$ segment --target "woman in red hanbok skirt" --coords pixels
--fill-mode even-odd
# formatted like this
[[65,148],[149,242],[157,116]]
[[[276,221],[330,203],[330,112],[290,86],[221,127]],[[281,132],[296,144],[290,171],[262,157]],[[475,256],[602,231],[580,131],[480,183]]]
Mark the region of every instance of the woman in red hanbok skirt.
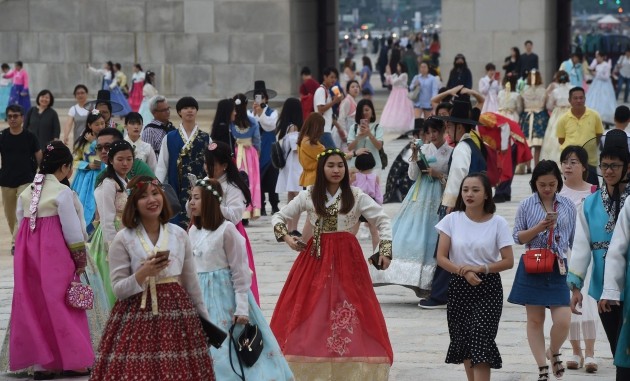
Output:
[[[133,70],[134,72],[132,78],[132,87],[129,93],[129,99],[128,101],[132,111],[134,112],[138,112],[143,99],[143,88],[145,80],[145,73],[142,68],[140,64],[135,64]],[[148,124],[151,120],[144,120],[144,124]]]
[[[343,153],[338,150],[327,150],[318,156],[316,183],[302,192],[271,219],[276,238],[287,243],[294,250],[301,251],[289,274],[273,314],[271,327],[297,380],[387,380],[393,359],[393,354],[383,314],[373,289],[365,258],[357,239],[351,232],[361,215],[378,228],[380,237],[378,263],[384,268],[388,267],[392,256],[390,219],[373,199],[358,188],[350,187],[348,167]],[[288,234],[286,223],[299,218],[303,211],[307,211],[307,223],[312,226],[313,236],[305,243],[299,238]]]
[[125,228],[118,232],[109,249],[109,261],[111,284],[118,300],[113,308],[103,335],[92,374],[91,380],[175,380],[215,380],[212,364],[200,318],[210,319],[202,298],[192,252],[192,248],[186,232],[178,226],[168,222],[172,214],[157,180],[147,176],[136,176],[126,186],[130,193],[123,213],[122,222]]

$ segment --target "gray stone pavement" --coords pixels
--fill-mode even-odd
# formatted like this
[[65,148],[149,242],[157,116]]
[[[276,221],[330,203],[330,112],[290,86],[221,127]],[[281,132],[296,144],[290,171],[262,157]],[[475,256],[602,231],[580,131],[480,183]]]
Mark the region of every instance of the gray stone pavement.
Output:
[[[413,292],[403,287],[389,286],[375,289],[385,317],[394,352],[394,363],[389,378],[393,381],[430,380],[465,380],[463,365],[444,364],[444,360],[449,342],[448,330],[445,310],[421,310],[417,305],[418,300]],[[275,242],[269,217],[263,217],[251,223],[247,230],[253,245],[261,297],[261,306],[265,316],[270,319],[277,300],[296,255],[287,245]],[[497,339],[497,343],[503,358],[503,369],[493,371],[493,380],[537,380],[537,368],[529,349],[526,337],[526,319],[524,307],[505,302]],[[10,252],[7,224],[2,214],[0,223],[0,344],[4,336],[10,313],[13,282],[12,259]],[[599,371],[595,374],[586,374],[584,370],[567,371],[564,380],[615,380],[611,354],[603,330],[600,325],[596,346],[596,356],[599,361]],[[530,194],[528,175],[514,178],[512,202],[499,204],[497,213],[505,217],[512,226],[519,201]],[[385,148],[391,163],[405,143],[388,134],[385,138]],[[505,299],[509,293],[515,273],[514,269],[502,273]],[[212,119],[211,112],[202,112],[199,123],[208,129]],[[384,209],[393,218],[400,208],[400,204],[385,204]],[[386,100],[379,90],[375,100],[378,116]],[[366,258],[370,251],[371,243],[368,239],[361,242]],[[20,378],[0,372],[0,380],[14,380]],[[515,263],[523,252],[522,246],[515,246]],[[563,347],[563,354],[572,354],[568,341]],[[281,195],[281,201],[286,202],[286,195]],[[0,129],[6,125],[0,122]],[[62,126],[65,121],[62,116]]]

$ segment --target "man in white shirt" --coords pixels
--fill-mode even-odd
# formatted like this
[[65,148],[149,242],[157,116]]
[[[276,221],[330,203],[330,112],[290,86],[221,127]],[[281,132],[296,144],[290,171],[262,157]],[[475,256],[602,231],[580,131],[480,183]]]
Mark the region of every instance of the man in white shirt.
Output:
[[314,98],[314,109],[318,112],[323,115],[325,121],[324,134],[320,140],[321,143],[327,148],[337,148],[334,143],[331,133],[333,128],[341,128],[333,124],[333,112],[332,108],[343,100],[343,93],[337,88],[336,96],[332,97],[329,94],[329,90],[334,86],[338,78],[338,72],[336,68],[332,67],[328,67],[323,70],[323,79],[322,83],[315,93]]
[[[630,125],[629,127],[630,119],[630,108],[624,105],[622,105],[617,107],[615,112],[614,119],[615,129],[619,129],[624,131],[628,137],[629,148],[630,146]],[[601,147],[605,146],[606,135],[610,130],[605,130],[601,139]]]
[[622,87],[625,85],[624,96],[624,103],[628,103],[628,101],[630,90],[630,48],[628,48],[624,55],[620,56],[615,67],[614,72],[619,74],[619,78],[618,83],[616,87],[616,92],[615,96],[617,100]]

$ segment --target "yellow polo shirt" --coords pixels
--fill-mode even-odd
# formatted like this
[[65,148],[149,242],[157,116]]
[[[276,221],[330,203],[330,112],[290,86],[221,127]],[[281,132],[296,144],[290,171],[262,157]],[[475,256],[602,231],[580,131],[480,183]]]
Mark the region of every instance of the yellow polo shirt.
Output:
[[557,138],[565,138],[564,143],[560,146],[561,150],[570,145],[584,146],[588,154],[589,158],[588,163],[592,166],[597,166],[599,161],[598,154],[598,142],[595,136],[603,134],[603,125],[599,113],[593,109],[587,108],[585,112],[579,119],[569,110],[557,120]]

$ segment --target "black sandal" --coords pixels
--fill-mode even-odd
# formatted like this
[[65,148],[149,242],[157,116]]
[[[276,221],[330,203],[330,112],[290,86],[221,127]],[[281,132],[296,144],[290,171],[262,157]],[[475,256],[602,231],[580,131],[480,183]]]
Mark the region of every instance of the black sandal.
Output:
[[50,380],[55,379],[56,376],[54,372],[39,371],[35,371],[33,375],[33,380]]
[[90,376],[91,372],[89,369],[88,370],[84,372],[80,372],[72,370],[64,370],[61,375],[68,378],[81,377]]
[[547,381],[549,380],[549,376],[548,369],[549,371],[549,366],[543,366],[538,368],[539,370],[539,376],[538,381]]
[[560,359],[561,354],[560,353],[556,354],[551,354],[551,350],[547,350],[546,354],[548,359],[552,361],[552,368],[555,378],[559,380],[562,379],[565,369],[563,365],[561,364],[563,363]]

